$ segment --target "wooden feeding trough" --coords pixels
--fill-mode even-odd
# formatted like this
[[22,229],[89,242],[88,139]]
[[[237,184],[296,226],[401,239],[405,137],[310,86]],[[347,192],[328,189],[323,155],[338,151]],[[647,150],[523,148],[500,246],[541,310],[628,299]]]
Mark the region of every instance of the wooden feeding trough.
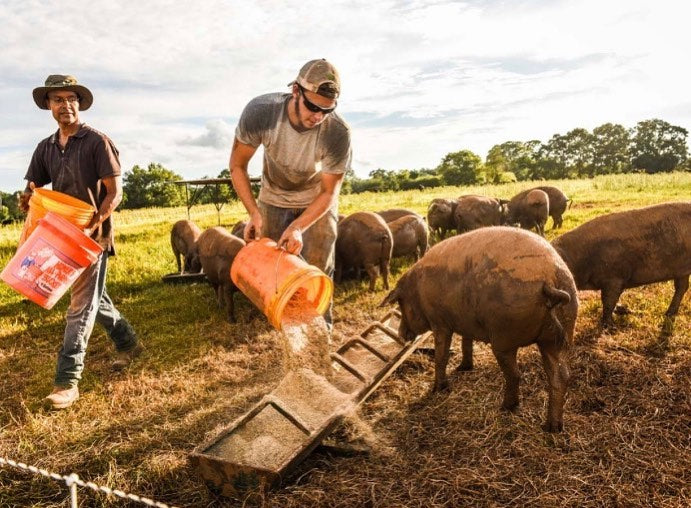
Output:
[[397,334],[400,317],[398,311],[392,311],[380,321],[372,323],[361,335],[348,341],[331,354],[333,377],[330,383],[308,370],[303,369],[290,372],[271,393],[267,395],[248,412],[233,422],[215,437],[196,448],[189,458],[210,487],[226,496],[235,496],[247,490],[269,488],[275,486],[317,447],[328,434],[333,431],[343,417],[366,399],[430,334],[425,334],[408,343],[403,340]]

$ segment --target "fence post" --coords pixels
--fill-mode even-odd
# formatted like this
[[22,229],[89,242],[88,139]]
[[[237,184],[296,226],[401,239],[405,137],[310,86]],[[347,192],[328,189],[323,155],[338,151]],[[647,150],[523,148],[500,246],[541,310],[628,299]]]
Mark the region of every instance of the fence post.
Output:
[[73,473],[66,478],[66,484],[70,490],[70,494],[71,508],[78,508],[77,499],[77,481],[80,479],[76,473]]

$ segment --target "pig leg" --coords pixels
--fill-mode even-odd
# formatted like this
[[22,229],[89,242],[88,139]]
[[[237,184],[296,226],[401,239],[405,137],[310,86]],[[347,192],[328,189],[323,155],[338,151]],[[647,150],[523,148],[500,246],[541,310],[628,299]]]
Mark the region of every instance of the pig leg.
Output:
[[602,319],[601,321],[604,328],[614,328],[614,323],[612,315],[617,302],[623,290],[623,284],[618,281],[612,281],[601,289],[601,299],[603,308]]
[[234,313],[233,288],[231,284],[227,284],[223,286],[222,295],[227,312],[227,319],[229,323],[235,323],[236,321]]
[[519,404],[519,395],[520,373],[518,369],[516,357],[517,357],[517,348],[506,351],[500,351],[493,348],[494,354],[505,378],[504,396],[502,408],[511,411],[515,410]]
[[177,263],[178,273],[182,274],[183,273],[180,256],[181,255],[180,252],[175,249],[173,249],[175,257]]
[[681,302],[685,294],[689,287],[689,275],[674,279],[674,283],[675,291],[671,302],[665,314],[669,317],[676,316],[678,312]]
[[184,267],[183,271],[186,272],[190,272],[191,268],[191,256],[187,255],[185,255],[184,257],[183,255],[184,261]]
[[343,267],[343,263],[342,262],[337,260],[335,268],[334,279],[337,284],[340,284],[342,280]]
[[449,387],[446,370],[450,354],[450,348],[452,336],[452,332],[446,329],[435,328],[433,331],[435,347],[435,383],[432,391],[437,392],[449,389]]
[[380,270],[382,275],[384,287],[387,290],[389,290],[389,279],[388,281],[389,273],[389,264],[387,260],[384,260],[380,262]]
[[473,338],[464,336],[462,338],[462,360],[457,369],[459,371],[468,371],[473,369]]
[[223,307],[223,286],[219,284],[214,286],[217,302],[217,307],[220,309],[224,308]]
[[566,391],[570,375],[566,364],[562,357],[562,351],[552,342],[537,342],[539,347],[548,381],[548,403],[547,418],[543,428],[546,432],[561,432],[563,429],[563,409]]
[[376,280],[379,274],[379,268],[371,264],[366,264],[365,268],[370,278],[370,282],[369,289],[373,293],[375,290]]

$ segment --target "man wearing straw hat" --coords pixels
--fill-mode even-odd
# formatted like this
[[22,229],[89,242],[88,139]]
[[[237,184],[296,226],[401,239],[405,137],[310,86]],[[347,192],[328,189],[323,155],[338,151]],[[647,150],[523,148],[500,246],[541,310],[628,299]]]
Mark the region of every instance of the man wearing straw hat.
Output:
[[[340,77],[334,66],[324,59],[308,61],[300,70],[295,80],[290,83],[291,93],[272,93],[257,97],[248,103],[239,120],[230,157],[230,172],[235,190],[250,215],[244,234],[245,240],[263,237],[270,237],[292,254],[302,254],[306,261],[331,276],[334,270],[338,209],[337,199],[344,175],[350,168],[352,154],[349,127],[335,111],[340,93]],[[261,188],[257,202],[252,195],[248,173],[248,163],[261,144],[264,148]],[[332,321],[330,308],[324,318],[330,326]]]
[[72,286],[70,303],[67,313],[63,343],[59,352],[53,391],[44,400],[53,409],[67,408],[79,398],[78,383],[81,378],[87,344],[95,322],[103,326],[114,343],[118,353],[112,367],[117,370],[124,368],[142,349],[131,326],[115,307],[106,290],[107,258],[114,253],[111,215],[122,199],[121,171],[117,149],[107,136],[79,121],[79,112],[89,109],[93,101],[92,93],[71,75],[49,75],[44,86],[33,89],[33,100],[40,109],[50,110],[58,125],[57,132],[40,142],[34,152],[26,175],[27,187],[20,199],[20,206],[24,211],[28,211],[30,198],[34,189],[51,183],[53,189],[94,205],[97,211],[84,231],[103,247],[104,251],[93,265],[87,268]]

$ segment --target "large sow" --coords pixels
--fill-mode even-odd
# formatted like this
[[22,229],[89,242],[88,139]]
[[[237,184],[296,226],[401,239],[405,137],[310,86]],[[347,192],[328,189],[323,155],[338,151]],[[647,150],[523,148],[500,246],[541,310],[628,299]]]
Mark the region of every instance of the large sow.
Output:
[[647,284],[670,280],[674,281],[675,293],[665,314],[671,318],[677,314],[684,295],[688,288],[691,271],[691,201],[665,203],[633,210],[608,214],[593,219],[554,239],[552,244],[570,268],[579,289],[600,290],[602,303],[602,324],[607,327],[613,326],[612,313],[623,290]]
[[561,431],[563,426],[563,408],[569,373],[565,358],[565,350],[573,336],[578,307],[576,286],[566,265],[549,243],[536,235],[513,228],[500,226],[475,230],[440,242],[399,279],[397,286],[388,294],[383,304],[398,303],[402,314],[399,332],[404,339],[411,340],[428,330],[432,330],[435,342],[435,375],[434,392],[448,387],[446,372],[452,335],[456,333],[462,336],[462,361],[458,370],[472,369],[472,340],[489,342],[506,380],[502,407],[511,411],[519,405],[519,373],[516,358],[518,348],[536,343],[540,350],[547,375],[549,399],[545,429],[552,432]]
[[240,249],[245,245],[244,241],[229,233],[226,229],[217,226],[208,229],[201,233],[197,242],[202,268],[215,293],[219,308],[226,307],[227,319],[231,324],[235,322],[233,294],[237,289],[230,278],[230,267]]

